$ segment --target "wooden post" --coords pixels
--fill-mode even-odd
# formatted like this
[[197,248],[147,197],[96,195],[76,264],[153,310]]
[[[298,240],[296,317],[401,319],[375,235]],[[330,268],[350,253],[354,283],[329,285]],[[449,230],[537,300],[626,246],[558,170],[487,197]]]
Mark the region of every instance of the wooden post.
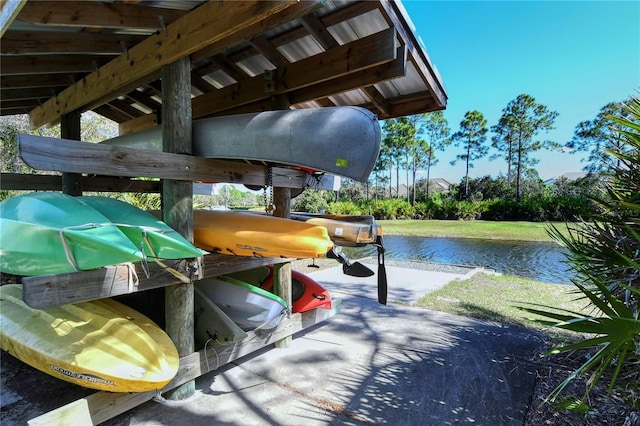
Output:
[[[77,110],[61,116],[61,138],[66,139],[77,140],[81,139],[81,113]],[[82,195],[81,174],[77,173],[62,173],[62,192],[69,195],[76,196]]]
[[[190,65],[189,56],[164,67],[162,71],[162,116],[163,150],[170,153],[192,154],[192,123]],[[174,285],[165,288],[166,330],[176,346],[181,357],[194,353],[194,314],[193,310],[194,290],[192,283]],[[192,182],[186,181],[164,180],[162,187],[162,211],[164,221],[187,239],[193,242],[193,195]],[[195,394],[195,381],[191,380],[167,393],[167,399],[182,400]]]
[[[291,263],[283,263],[274,266],[274,276],[277,293],[291,308],[292,305]],[[291,202],[291,193],[289,188],[274,187],[274,198],[273,202],[275,206],[274,216],[286,218],[290,218]],[[272,109],[281,110],[289,109],[290,103],[287,95],[282,94],[271,96]],[[290,346],[293,338],[290,336],[276,342],[275,346],[279,348],[286,348]]]

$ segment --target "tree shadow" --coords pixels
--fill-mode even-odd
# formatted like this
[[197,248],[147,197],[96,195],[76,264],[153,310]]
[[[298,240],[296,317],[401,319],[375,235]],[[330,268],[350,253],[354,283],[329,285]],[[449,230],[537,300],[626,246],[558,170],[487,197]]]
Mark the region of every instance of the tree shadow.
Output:
[[[396,425],[473,423],[480,424],[522,424],[535,385],[535,366],[531,360],[544,344],[541,334],[520,327],[508,326],[398,304],[380,305],[372,298],[354,296],[334,291],[334,297],[342,297],[342,312],[327,321],[296,334],[289,349],[264,348],[196,379],[196,396],[185,402],[162,404],[151,401],[108,421],[106,425],[152,424],[227,425],[264,424],[280,425],[319,424],[391,424]],[[2,424],[22,423],[35,415],[24,414]],[[41,405],[30,411],[45,412],[51,408]],[[64,390],[56,386],[58,406]],[[78,387],[61,382],[69,388]]]

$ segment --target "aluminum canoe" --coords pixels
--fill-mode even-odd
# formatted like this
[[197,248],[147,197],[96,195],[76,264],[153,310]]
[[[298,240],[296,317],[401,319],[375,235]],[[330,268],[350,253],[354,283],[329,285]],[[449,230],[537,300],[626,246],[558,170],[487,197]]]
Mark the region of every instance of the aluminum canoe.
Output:
[[[346,106],[250,113],[195,120],[192,127],[193,143],[193,155],[208,158],[243,160],[270,164],[276,166],[289,166],[334,174],[362,182],[366,182],[378,158],[381,140],[381,130],[376,116],[368,110],[360,107]],[[125,135],[101,142],[107,144],[149,150],[162,151],[162,131],[160,127]]]

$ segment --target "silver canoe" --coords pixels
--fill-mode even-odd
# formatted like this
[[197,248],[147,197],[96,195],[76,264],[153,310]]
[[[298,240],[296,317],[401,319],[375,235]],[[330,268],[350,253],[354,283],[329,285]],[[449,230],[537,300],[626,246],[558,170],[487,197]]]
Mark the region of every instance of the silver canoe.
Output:
[[[368,110],[359,107],[348,106],[290,110],[272,111],[234,115],[195,120],[193,124],[193,155],[209,158],[247,160],[283,166],[298,167],[339,175],[363,182],[367,180],[377,160],[380,148],[381,136],[380,126],[376,116]],[[122,136],[104,141],[105,144],[151,150],[162,151],[162,136],[160,126],[151,129]]]

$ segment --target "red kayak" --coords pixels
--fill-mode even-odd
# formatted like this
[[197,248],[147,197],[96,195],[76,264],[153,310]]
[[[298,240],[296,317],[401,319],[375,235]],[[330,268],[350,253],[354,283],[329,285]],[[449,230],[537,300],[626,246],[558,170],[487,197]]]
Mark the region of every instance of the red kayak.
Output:
[[[330,293],[317,282],[310,277],[296,270],[292,270],[292,297],[293,301],[292,308],[292,313],[303,312],[318,308],[327,309],[331,309],[332,305]],[[228,275],[235,278],[250,283],[268,291],[273,291],[274,274],[272,265]]]

